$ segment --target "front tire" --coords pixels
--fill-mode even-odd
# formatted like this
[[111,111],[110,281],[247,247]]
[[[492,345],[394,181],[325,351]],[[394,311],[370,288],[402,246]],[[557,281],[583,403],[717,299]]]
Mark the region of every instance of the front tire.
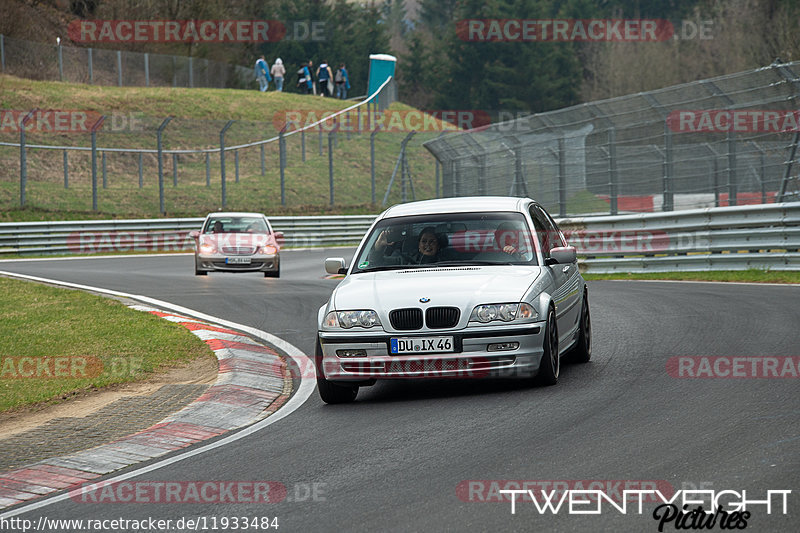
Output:
[[560,369],[560,363],[558,345],[558,335],[556,317],[555,313],[552,307],[548,310],[544,343],[544,351],[538,374],[536,376],[535,380],[537,384],[548,386],[555,385],[558,381]]
[[279,269],[275,271],[265,271],[264,273],[264,277],[273,278],[279,278],[280,276],[280,269]]
[[322,354],[321,343],[317,337],[315,355],[315,359],[317,370],[317,385],[320,396],[323,401],[328,404],[335,404],[350,403],[354,401],[358,393],[359,387],[351,385],[344,385],[332,382],[324,378],[322,359]]
[[591,322],[588,298],[588,292],[585,291],[581,312],[580,323],[579,336],[575,346],[571,352],[570,357],[570,361],[581,364],[589,362],[591,358],[592,343],[591,334]]

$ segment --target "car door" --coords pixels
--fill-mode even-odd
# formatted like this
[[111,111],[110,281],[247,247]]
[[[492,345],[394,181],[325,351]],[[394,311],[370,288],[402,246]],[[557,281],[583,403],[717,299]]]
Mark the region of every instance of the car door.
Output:
[[530,211],[542,248],[542,252],[545,262],[545,266],[550,272],[555,284],[555,289],[552,296],[556,309],[557,322],[559,335],[559,345],[563,347],[572,339],[578,325],[579,305],[580,298],[579,289],[580,279],[576,263],[547,265],[551,249],[565,246],[562,236],[556,225],[543,209],[536,205],[532,205]]

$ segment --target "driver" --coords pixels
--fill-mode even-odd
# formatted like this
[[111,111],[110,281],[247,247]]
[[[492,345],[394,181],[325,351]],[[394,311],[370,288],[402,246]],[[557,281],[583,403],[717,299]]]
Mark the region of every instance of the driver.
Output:
[[509,222],[502,222],[495,231],[495,243],[498,249],[505,253],[510,255],[517,259],[524,259],[524,255],[520,248],[519,240],[519,228]]

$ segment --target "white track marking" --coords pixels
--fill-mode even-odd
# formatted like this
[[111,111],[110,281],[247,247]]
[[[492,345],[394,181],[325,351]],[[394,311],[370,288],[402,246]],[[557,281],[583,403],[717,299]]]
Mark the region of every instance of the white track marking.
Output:
[[[315,389],[315,379],[300,372],[301,382],[296,392],[280,409],[263,420],[211,443],[206,444],[157,462],[98,482],[98,484],[106,484],[121,481],[160,469],[183,460],[231,443],[250,435],[290,415],[308,399]],[[148,297],[67,282],[8,272],[0,271],[1,275],[84,290],[141,301],[162,308],[193,316],[212,323],[245,332],[264,339],[278,348],[291,357],[299,368],[307,368],[309,357],[293,345],[267,332],[215,317],[180,306]],[[70,491],[49,498],[45,498],[0,514],[0,519],[7,519],[14,516],[26,513],[69,499]],[[84,485],[82,489],[92,487]]]

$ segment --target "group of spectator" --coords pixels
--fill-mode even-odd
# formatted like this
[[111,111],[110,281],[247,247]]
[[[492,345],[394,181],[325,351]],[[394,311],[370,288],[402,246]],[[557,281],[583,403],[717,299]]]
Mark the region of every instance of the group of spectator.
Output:
[[282,93],[284,80],[286,71],[281,58],[277,58],[270,69],[263,55],[255,62],[255,74],[259,84],[259,90],[263,92],[267,91],[270,82],[274,79],[277,91]]
[[347,98],[347,92],[350,88],[349,77],[345,64],[341,62],[335,72],[325,59],[315,70],[312,59],[306,62],[302,64],[300,69],[297,72],[298,78],[297,87],[304,89],[307,94],[318,94],[325,97],[332,96],[343,100]]
[[[345,64],[341,62],[335,72],[325,59],[315,70],[313,60],[304,63],[297,72],[298,78],[297,87],[309,94],[318,94],[322,96],[333,96],[343,100],[347,98],[347,92],[350,88],[349,76]],[[281,59],[277,58],[272,67],[269,67],[263,55],[255,62],[255,74],[259,84],[259,88],[261,92],[267,91],[270,82],[274,79],[277,91],[282,93],[286,70]]]

